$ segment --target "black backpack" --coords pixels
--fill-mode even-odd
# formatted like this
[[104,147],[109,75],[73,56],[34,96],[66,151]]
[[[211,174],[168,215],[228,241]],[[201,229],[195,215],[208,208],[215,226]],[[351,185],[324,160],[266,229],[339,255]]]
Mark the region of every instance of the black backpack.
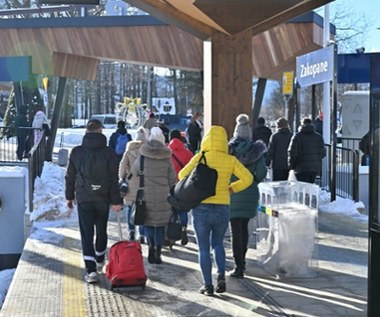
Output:
[[108,157],[106,153],[107,148],[103,148],[101,149],[86,149],[83,157],[79,165],[77,176],[77,183],[79,187],[83,189],[88,193],[99,195],[108,195],[111,184],[111,178],[108,171]]

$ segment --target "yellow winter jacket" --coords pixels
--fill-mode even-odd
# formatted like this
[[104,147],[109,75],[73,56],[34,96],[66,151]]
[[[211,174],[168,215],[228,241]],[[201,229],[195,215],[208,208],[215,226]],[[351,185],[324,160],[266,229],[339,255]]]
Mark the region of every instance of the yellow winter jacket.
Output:
[[[228,144],[226,130],[220,126],[212,126],[202,140],[200,153],[196,154],[183,169],[179,172],[178,176],[180,180],[189,174],[194,168],[198,162],[201,156],[201,152],[204,150],[207,163],[210,167],[216,169],[218,174],[216,189],[216,195],[206,199],[201,203],[208,204],[219,204],[230,205],[230,194],[229,189],[231,188],[234,193],[244,190],[252,184],[253,180],[253,176],[239,161],[236,157],[228,154]],[[230,184],[231,175],[235,175],[238,179]]]

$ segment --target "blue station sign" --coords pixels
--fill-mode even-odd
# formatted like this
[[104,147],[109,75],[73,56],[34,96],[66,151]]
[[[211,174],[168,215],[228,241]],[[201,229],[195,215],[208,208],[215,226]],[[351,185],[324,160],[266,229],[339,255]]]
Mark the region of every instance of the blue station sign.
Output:
[[325,82],[332,81],[334,74],[334,46],[330,46],[298,57],[297,56],[296,62],[296,66],[297,80],[300,87],[305,87]]

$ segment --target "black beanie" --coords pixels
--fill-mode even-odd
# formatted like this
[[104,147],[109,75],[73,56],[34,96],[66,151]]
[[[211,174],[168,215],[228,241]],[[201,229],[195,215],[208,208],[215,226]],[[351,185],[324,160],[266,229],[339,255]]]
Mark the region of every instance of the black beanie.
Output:
[[170,140],[172,140],[174,138],[180,139],[181,141],[182,137],[180,131],[177,129],[175,129],[171,131],[170,134]]

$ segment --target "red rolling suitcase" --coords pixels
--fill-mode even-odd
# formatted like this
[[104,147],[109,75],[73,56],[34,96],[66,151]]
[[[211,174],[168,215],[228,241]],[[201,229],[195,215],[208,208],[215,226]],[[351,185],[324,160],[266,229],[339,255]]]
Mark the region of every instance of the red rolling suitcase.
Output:
[[106,267],[106,276],[111,284],[111,289],[116,288],[133,287],[138,286],[144,289],[147,281],[147,275],[144,266],[141,243],[134,241],[123,241],[122,236],[120,218],[120,214],[117,215],[118,220],[120,241],[114,244],[111,248],[109,254],[109,261]]

